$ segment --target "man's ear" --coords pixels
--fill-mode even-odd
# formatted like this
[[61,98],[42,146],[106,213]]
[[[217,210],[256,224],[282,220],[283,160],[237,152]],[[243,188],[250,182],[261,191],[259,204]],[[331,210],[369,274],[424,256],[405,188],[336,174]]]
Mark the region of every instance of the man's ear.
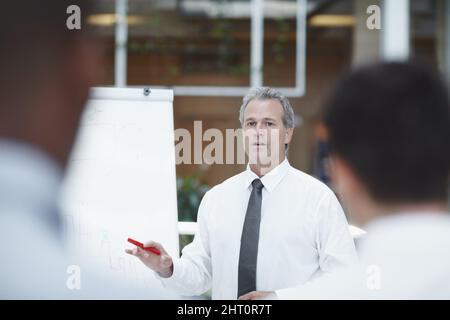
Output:
[[285,145],[290,143],[292,139],[294,128],[286,128],[285,136],[284,139],[284,143]]
[[350,165],[346,161],[340,157],[336,155],[332,155],[330,158],[330,173],[332,181],[334,187],[336,192],[346,198],[350,198],[359,192],[363,189],[363,187],[358,176],[354,172]]
[[374,201],[362,179],[359,176],[345,160],[337,156],[332,156],[330,163],[331,174],[334,190],[338,195],[342,204],[346,209],[347,216],[350,223],[354,223],[358,225],[362,225],[366,223],[374,217],[373,208],[377,205]]

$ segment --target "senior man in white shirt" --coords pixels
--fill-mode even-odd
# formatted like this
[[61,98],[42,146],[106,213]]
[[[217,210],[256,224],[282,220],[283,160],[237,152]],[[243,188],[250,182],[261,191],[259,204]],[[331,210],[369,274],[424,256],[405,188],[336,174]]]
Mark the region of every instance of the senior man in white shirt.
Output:
[[325,122],[328,129],[333,157],[333,171],[332,178],[347,208],[351,221],[363,226],[367,233],[357,245],[361,264],[298,288],[276,291],[280,299],[450,299],[450,216],[448,206],[448,196],[450,161],[450,105],[445,83],[425,67],[411,64],[390,63],[371,66],[353,72],[342,80],[331,97],[325,109]]
[[[256,154],[257,161],[251,162],[245,171],[212,188],[203,198],[198,213],[198,230],[193,242],[185,247],[181,259],[172,259],[160,244],[153,241],[145,244],[162,250],[160,256],[135,248],[126,252],[138,257],[142,262],[157,273],[163,283],[183,295],[199,295],[212,288],[212,299],[235,299],[257,290],[264,296],[270,291],[300,285],[323,273],[331,272],[340,266],[354,264],[357,259],[354,245],[343,210],[333,192],[324,184],[291,166],[286,158],[286,151],[292,137],[294,126],[294,112],[287,98],[272,88],[255,88],[244,97],[240,112],[240,120],[244,134],[248,138],[245,149],[250,158]],[[268,149],[277,151],[271,153],[272,161],[267,161]],[[279,156],[273,161],[274,153]]]

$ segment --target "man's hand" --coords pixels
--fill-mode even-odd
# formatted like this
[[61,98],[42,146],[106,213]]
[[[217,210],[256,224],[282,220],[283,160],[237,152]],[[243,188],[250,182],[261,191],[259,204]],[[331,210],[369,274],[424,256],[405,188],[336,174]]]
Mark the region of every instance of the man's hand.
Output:
[[277,299],[275,292],[263,291],[253,291],[251,292],[246,294],[239,297],[239,300],[272,300]]
[[171,276],[173,272],[173,264],[172,259],[165,250],[162,245],[156,242],[150,241],[151,242],[144,243],[144,247],[153,247],[157,249],[161,252],[161,255],[157,255],[151,252],[145,250],[138,247],[131,249],[126,249],[125,252],[138,258],[149,268],[158,273],[163,277],[167,278]]

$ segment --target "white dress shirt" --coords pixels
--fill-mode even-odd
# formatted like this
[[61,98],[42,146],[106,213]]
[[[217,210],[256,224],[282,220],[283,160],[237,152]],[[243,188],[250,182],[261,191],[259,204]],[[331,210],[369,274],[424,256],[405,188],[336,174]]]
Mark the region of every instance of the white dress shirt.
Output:
[[[273,291],[279,289],[293,287],[309,280],[321,271],[330,272],[337,266],[351,264],[356,261],[356,252],[343,211],[333,192],[324,184],[312,177],[290,166],[286,159],[282,163],[260,179],[263,183],[261,217],[257,264],[257,280],[256,287],[258,291]],[[193,242],[184,248],[180,259],[174,259],[173,275],[169,278],[161,278],[162,283],[183,295],[200,295],[212,287],[212,299],[236,299],[238,286],[238,266],[242,228],[251,191],[251,182],[259,177],[248,167],[246,171],[232,177],[208,191],[202,200],[198,213],[198,229]]]
[[446,213],[414,212],[416,213],[405,213],[389,214],[375,220],[366,226],[367,233],[358,244],[358,250],[360,258],[360,264],[338,272],[331,276],[321,278],[298,288],[276,291],[279,299],[450,299],[450,214]]

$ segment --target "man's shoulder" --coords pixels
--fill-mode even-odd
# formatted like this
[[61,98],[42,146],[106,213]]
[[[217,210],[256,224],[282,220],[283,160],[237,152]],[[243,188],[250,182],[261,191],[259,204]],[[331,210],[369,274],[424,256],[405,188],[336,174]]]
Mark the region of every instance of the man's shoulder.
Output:
[[324,183],[315,177],[304,172],[291,166],[290,166],[287,177],[290,183],[292,183],[299,187],[305,188],[315,191],[319,191],[327,193],[333,193],[333,191]]
[[208,192],[209,194],[213,194],[217,192],[221,192],[231,190],[235,190],[237,186],[238,186],[242,185],[245,178],[245,171],[244,171],[228,178],[222,182],[212,187]]

